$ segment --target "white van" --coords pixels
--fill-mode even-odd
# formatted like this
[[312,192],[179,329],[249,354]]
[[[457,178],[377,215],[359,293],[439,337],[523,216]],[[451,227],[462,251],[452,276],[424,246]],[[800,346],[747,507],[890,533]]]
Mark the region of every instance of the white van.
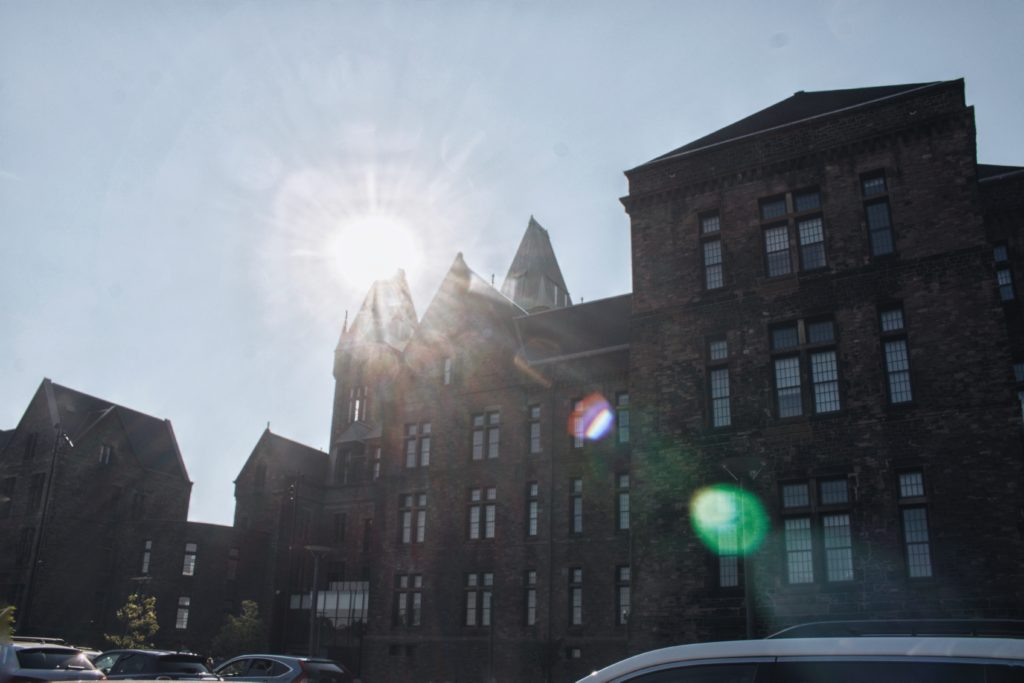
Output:
[[582,679],[578,683],[1009,683],[1024,683],[1024,640],[1011,638],[944,636],[883,636],[855,637],[793,638],[716,642],[669,647],[637,655],[613,664]]

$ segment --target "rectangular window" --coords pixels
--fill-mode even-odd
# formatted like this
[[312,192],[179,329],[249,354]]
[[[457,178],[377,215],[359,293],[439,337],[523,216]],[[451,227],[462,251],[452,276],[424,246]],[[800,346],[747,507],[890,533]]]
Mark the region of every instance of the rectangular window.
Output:
[[427,493],[415,493],[413,494],[403,494],[400,499],[401,539],[402,544],[423,543],[425,539],[425,530],[427,509]]
[[718,528],[718,554],[719,576],[719,586],[724,588],[739,587],[739,559],[737,529],[734,524],[724,524]]
[[472,438],[472,460],[494,459],[498,457],[500,441],[500,411],[486,411],[472,416],[473,433]]
[[812,583],[821,575],[829,583],[853,581],[854,572],[850,513],[845,509],[849,504],[849,492],[847,478],[836,478],[787,483],[780,487],[782,503],[784,543],[786,558],[786,573],[788,584]]
[[930,540],[927,510],[927,499],[925,495],[923,472],[918,470],[899,473],[898,478],[900,510],[908,576],[912,578],[927,578],[932,576],[932,565],[930,553]]
[[765,251],[768,277],[776,277],[791,273],[791,265],[789,251],[789,243],[788,226],[784,224],[765,228],[764,233]]
[[539,528],[539,486],[537,482],[530,482],[527,486],[527,537],[537,537]]
[[493,573],[473,573],[467,575],[466,585],[465,626],[478,626],[489,627],[491,623],[493,580]]
[[422,603],[422,589],[423,583],[421,574],[411,574],[409,575],[396,575],[395,608],[394,621],[397,626],[414,627],[421,625]]
[[910,378],[909,355],[906,338],[900,334],[904,331],[904,321],[902,308],[891,308],[880,312],[880,323],[883,336],[882,340],[889,397],[891,403],[905,403],[912,401],[912,394]]
[[815,414],[835,412],[841,409],[840,389],[837,352],[834,348],[822,348],[834,345],[836,338],[834,322],[829,319],[819,320],[800,320],[774,327],[771,332],[771,344],[773,352],[787,352],[796,351],[796,355],[778,355],[773,358],[773,370],[777,415],[781,418],[800,416],[804,414],[805,397],[803,387],[809,385],[811,390],[809,400]]
[[585,439],[585,432],[586,426],[584,422],[584,401],[580,399],[573,400],[573,410],[570,419],[572,426],[572,443],[573,447],[578,449],[583,447]]
[[143,575],[149,574],[151,558],[152,544],[152,540],[146,540],[144,543],[144,547],[142,557],[140,573]]
[[619,474],[617,477],[617,528],[621,531],[630,529],[630,474]]
[[819,216],[796,221],[800,244],[801,264],[802,270],[811,270],[826,267],[825,255],[824,235],[822,218]]
[[617,612],[616,619],[616,623],[620,625],[625,625],[628,621],[631,608],[631,570],[629,566],[618,566],[616,570]]
[[496,488],[491,486],[486,488],[475,488],[470,490],[470,499],[468,519],[468,536],[469,540],[490,539],[495,538],[496,496]]
[[524,577],[525,593],[525,622],[527,626],[534,626],[537,622],[537,572],[534,570],[527,570]]
[[710,371],[712,414],[712,425],[717,428],[731,425],[731,412],[730,395],[729,368],[715,368]]
[[350,389],[349,406],[349,422],[364,421],[368,419],[367,410],[368,405],[367,396],[368,391],[366,386],[357,386]]
[[724,284],[722,252],[722,244],[720,239],[702,241],[703,257],[703,262],[705,277],[705,287],[709,290],[721,288]]
[[195,575],[197,556],[197,543],[186,543],[183,561],[182,575],[187,576],[191,576]]
[[570,516],[571,524],[570,529],[572,534],[581,534],[583,530],[583,480],[579,478],[573,478],[570,482]]
[[886,179],[883,171],[878,171],[861,177],[861,189],[864,200],[865,219],[869,233],[870,252],[873,257],[894,253],[894,238],[890,215],[889,199],[887,193]]
[[583,572],[582,568],[575,567],[569,569],[569,609],[570,625],[578,626],[583,624]]
[[100,446],[99,451],[98,463],[105,466],[111,464],[113,457],[112,458],[113,451],[112,446],[104,444]]
[[419,424],[406,424],[405,429],[405,468],[427,467],[430,463],[431,437],[431,422],[424,422]]
[[1012,274],[1008,267],[1001,267],[996,270],[997,283],[999,288],[1000,298],[1003,301],[1012,301],[1015,297]]
[[625,392],[619,392],[616,396],[616,411],[617,439],[620,444],[628,443],[630,440],[630,421],[629,394]]
[[529,408],[529,426],[530,454],[537,454],[542,452],[541,431],[541,409],[540,405],[531,405]]
[[188,626],[190,607],[190,597],[183,596],[179,597],[176,618],[175,626],[177,630],[186,630]]
[[714,234],[718,234],[720,231],[720,215],[716,212],[702,215],[700,218],[701,234],[705,235]]
[[444,357],[442,364],[442,383],[446,386],[451,385],[453,374],[453,359],[450,357]]

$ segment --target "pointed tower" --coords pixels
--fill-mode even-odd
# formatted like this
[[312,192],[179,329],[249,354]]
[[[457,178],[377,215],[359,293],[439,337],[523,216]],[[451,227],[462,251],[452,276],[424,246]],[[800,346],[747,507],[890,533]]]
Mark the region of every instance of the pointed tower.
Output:
[[381,431],[380,409],[387,401],[386,393],[391,386],[400,366],[401,353],[417,328],[417,316],[404,271],[399,270],[392,278],[374,282],[357,314],[342,332],[335,354],[334,368],[335,388],[330,447],[331,476],[333,480],[347,482],[363,479],[366,473],[358,470],[372,467],[374,449],[378,448]]
[[526,230],[501,289],[502,293],[522,308],[530,313],[573,305],[572,301],[555,256],[547,231],[531,216]]

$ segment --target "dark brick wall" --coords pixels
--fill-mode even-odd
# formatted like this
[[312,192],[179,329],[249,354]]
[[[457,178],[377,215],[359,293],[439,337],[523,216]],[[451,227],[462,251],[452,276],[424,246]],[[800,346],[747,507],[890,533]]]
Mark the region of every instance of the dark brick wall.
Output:
[[[1016,520],[1021,503],[1020,412],[1012,392],[1010,348],[979,204],[975,172],[973,119],[956,84],[848,115],[834,116],[631,172],[631,195],[624,200],[632,219],[635,312],[630,377],[638,425],[634,459],[638,495],[650,505],[634,534],[637,592],[632,650],[681,641],[743,636],[742,591],[715,589],[717,563],[692,532],[687,503],[703,485],[728,480],[720,465],[727,456],[755,455],[767,463],[754,485],[772,526],[752,568],[758,634],[792,623],[819,619],[913,616],[1020,616],[1024,603],[1020,585],[1021,542]],[[780,532],[779,481],[845,476],[850,483],[854,581],[791,586],[785,581],[785,552]],[[776,418],[770,344],[772,324],[827,315],[835,321],[842,407],[838,413],[786,419]],[[766,278],[758,200],[810,187],[820,190],[828,267],[821,271]],[[896,490],[897,471],[920,467],[926,479],[934,578],[907,579]],[[915,401],[905,405],[889,405],[878,311],[893,304],[903,305]],[[860,188],[861,173],[885,171],[896,243],[894,256],[871,258]],[[718,429],[709,426],[706,345],[709,336],[728,338],[732,426]],[[720,213],[726,287],[711,292],[703,289],[698,214],[712,209]],[[667,484],[673,492],[669,500],[648,500],[644,490],[663,491]]]

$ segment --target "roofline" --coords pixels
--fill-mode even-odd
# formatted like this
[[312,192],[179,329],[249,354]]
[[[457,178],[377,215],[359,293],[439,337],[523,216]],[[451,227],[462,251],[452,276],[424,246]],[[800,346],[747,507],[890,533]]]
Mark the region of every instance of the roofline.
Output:
[[542,365],[573,360],[616,352],[629,349],[631,345],[627,343],[618,345],[606,347],[570,354],[566,354],[534,361],[527,361],[529,365],[533,366]]
[[844,113],[891,99],[902,97],[944,84],[963,82],[963,78],[946,81],[937,81],[929,83],[907,90],[845,107],[814,115],[750,133],[745,134],[696,148],[665,156],[658,157],[626,171],[627,175],[638,170],[672,160],[745,139],[823,118]]
[[553,308],[528,314],[515,318],[516,321],[529,319],[550,314],[561,313],[571,310],[576,310],[588,306],[595,305],[613,300],[632,296],[632,291],[627,293],[573,304],[569,306]]
[[978,179],[978,183],[986,183],[1003,179],[1022,174],[1024,174],[1024,167],[1022,167],[1014,170],[999,174]]

